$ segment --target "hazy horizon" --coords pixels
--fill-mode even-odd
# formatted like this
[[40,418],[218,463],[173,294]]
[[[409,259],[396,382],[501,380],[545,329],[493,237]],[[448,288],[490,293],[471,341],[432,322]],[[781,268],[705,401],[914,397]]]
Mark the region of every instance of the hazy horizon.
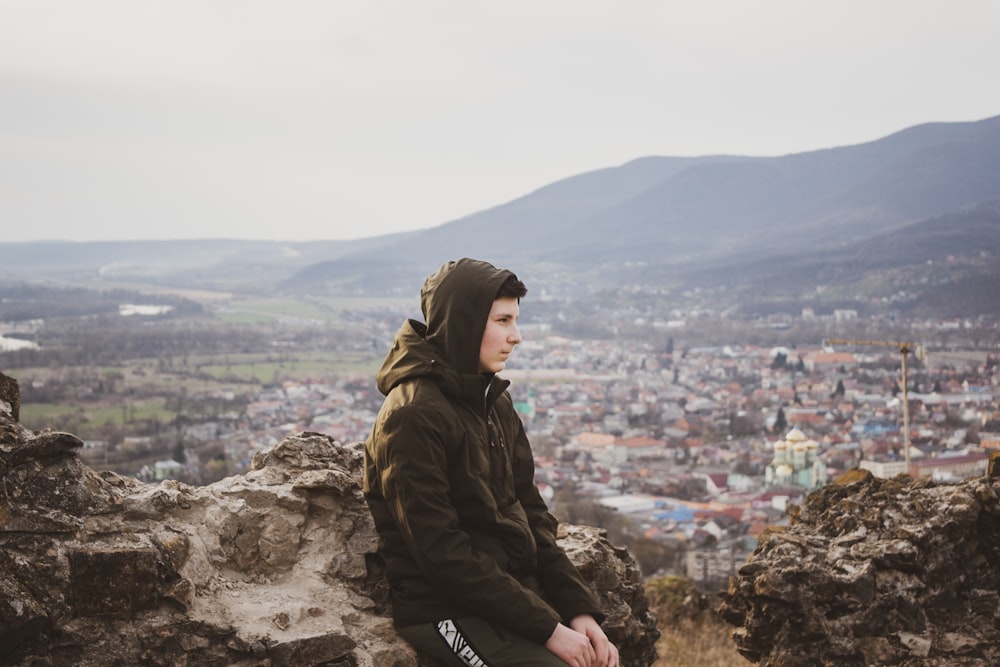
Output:
[[594,1],[479,5],[433,0],[430,6],[395,2],[340,5],[309,0],[280,8],[257,0],[231,5],[179,2],[151,5],[115,0],[0,0],[0,161],[4,240],[349,240],[432,227],[509,201],[560,179],[647,156],[780,155],[865,143],[921,123],[977,121],[1000,114],[1000,89],[990,84],[1000,48],[992,34],[1000,19],[1000,3],[978,0],[942,5],[926,0],[771,2],[764,6],[726,0],[697,6],[646,1],[615,6]]

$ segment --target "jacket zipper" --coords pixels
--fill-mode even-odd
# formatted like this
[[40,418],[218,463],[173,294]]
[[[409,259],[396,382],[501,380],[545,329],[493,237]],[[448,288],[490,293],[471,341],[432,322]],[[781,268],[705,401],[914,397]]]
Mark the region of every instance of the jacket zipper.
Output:
[[491,447],[497,447],[498,444],[501,449],[505,449],[505,443],[501,432],[493,420],[491,416],[487,416],[487,421],[488,437]]

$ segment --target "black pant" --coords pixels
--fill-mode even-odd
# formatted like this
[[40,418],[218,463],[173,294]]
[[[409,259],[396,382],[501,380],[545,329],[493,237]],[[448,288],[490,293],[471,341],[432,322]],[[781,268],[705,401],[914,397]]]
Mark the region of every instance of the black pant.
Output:
[[496,626],[478,617],[465,617],[432,623],[414,625],[398,628],[398,633],[417,650],[439,660],[446,667],[566,667],[566,663],[540,645]]

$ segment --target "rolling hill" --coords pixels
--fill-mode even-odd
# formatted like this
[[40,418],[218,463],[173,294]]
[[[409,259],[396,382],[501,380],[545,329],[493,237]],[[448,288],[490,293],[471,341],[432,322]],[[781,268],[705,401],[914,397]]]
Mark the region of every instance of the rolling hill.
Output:
[[[661,280],[676,285],[711,283],[765,288],[787,282],[857,281],[859,274],[927,261],[920,252],[935,254],[947,247],[952,254],[996,257],[999,222],[991,212],[1000,198],[1000,116],[971,123],[931,123],[910,128],[870,143],[770,158],[719,156],[689,158],[649,157],[558,181],[513,201],[416,234],[404,240],[307,267],[284,283],[290,290],[338,290],[370,283],[376,289],[401,289],[449,258],[467,255],[583,283],[597,276],[610,285],[642,280]],[[966,278],[984,275],[991,263],[985,259],[963,270]]]
[[472,255],[507,266],[551,290],[608,288],[639,283],[682,287],[700,285],[727,287],[733,295],[773,293],[792,299],[817,288],[837,292],[921,286],[922,296],[944,308],[965,302],[973,315],[993,302],[990,298],[954,299],[955,290],[983,292],[995,281],[1000,251],[1000,116],[974,122],[921,124],[868,143],[775,157],[721,155],[698,157],[643,157],[618,166],[575,175],[547,185],[512,201],[426,230],[359,240],[298,243],[228,240],[95,243],[0,243],[0,279],[30,274],[61,277],[102,276],[243,291],[352,294],[414,294],[421,279],[445,260]]

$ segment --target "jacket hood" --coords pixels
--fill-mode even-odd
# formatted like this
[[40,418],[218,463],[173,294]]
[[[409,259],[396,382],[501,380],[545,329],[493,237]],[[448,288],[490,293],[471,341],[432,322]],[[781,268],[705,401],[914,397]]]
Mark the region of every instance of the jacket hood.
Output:
[[436,362],[442,362],[459,375],[478,375],[480,346],[487,319],[497,294],[505,281],[516,274],[508,270],[500,269],[485,261],[465,258],[447,262],[426,279],[421,289],[421,308],[426,324],[409,319],[397,334],[392,347],[377,375],[379,390],[385,393],[404,378],[431,372]]

